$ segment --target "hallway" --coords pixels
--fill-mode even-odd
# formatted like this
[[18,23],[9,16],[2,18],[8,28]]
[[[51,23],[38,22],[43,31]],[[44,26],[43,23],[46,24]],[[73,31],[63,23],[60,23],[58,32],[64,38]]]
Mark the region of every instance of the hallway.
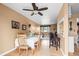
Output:
[[[47,40],[42,40],[41,46],[39,50],[36,50],[34,56],[62,56],[62,54],[60,50],[60,48],[57,52],[55,47],[53,47],[49,48],[49,41]],[[13,51],[13,52],[7,54],[6,56],[18,56],[18,52],[17,51]],[[29,52],[29,56],[33,56],[30,54]],[[22,55],[25,56],[24,52]]]

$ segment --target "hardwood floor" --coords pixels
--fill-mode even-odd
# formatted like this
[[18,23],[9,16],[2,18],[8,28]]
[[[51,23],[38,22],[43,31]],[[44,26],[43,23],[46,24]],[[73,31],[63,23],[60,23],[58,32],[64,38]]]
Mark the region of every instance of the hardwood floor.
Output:
[[[40,49],[36,50],[34,54],[35,55],[32,55],[30,51],[28,55],[28,56],[62,56],[62,54],[59,48],[57,52],[55,47],[50,47],[50,49],[47,43],[49,41],[43,40],[41,45]],[[18,49],[14,51],[5,55],[6,56],[19,56],[18,51]],[[26,55],[23,51],[22,56],[26,56]]]

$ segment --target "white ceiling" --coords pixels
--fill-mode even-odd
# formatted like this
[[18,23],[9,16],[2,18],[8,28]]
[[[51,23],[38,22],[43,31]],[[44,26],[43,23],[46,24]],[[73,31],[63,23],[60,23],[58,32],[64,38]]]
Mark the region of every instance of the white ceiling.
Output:
[[35,4],[39,7],[37,8],[48,7],[48,10],[42,11],[41,11],[43,14],[43,16],[37,15],[39,14],[31,16],[29,15],[33,12],[29,11],[25,11],[21,10],[24,8],[28,9],[32,9],[32,7],[31,3],[4,3],[4,6],[5,4],[8,8],[9,7],[14,10],[18,12],[28,18],[38,23],[39,24],[47,24],[45,25],[50,24],[55,24],[56,22],[56,18],[60,10],[63,5],[62,3],[37,3]]

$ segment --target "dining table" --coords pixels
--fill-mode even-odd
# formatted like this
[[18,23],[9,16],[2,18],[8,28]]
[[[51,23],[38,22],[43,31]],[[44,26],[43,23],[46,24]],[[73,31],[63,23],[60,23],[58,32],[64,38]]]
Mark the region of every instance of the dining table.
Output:
[[[35,48],[35,43],[40,40],[38,36],[32,36],[34,37],[29,37],[25,39],[26,44],[33,49]],[[15,40],[15,48],[19,47],[19,42],[17,37]]]

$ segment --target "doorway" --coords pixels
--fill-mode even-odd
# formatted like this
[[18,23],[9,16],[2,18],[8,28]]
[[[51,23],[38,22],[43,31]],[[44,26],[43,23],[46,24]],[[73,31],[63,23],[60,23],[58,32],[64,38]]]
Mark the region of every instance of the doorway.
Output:
[[42,25],[40,26],[41,34],[41,39],[45,40],[49,40],[49,35],[50,29],[50,25]]

